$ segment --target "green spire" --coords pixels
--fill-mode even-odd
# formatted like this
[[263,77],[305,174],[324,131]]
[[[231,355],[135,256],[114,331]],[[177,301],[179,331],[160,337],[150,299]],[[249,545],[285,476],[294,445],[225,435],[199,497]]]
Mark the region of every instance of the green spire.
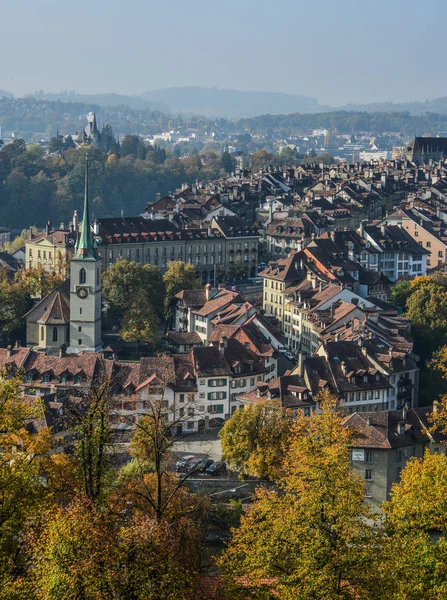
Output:
[[88,198],[88,151],[86,154],[85,181],[85,186],[84,209],[81,231],[78,237],[75,249],[76,250],[75,257],[78,258],[95,258],[94,251],[94,243],[91,231],[90,224]]

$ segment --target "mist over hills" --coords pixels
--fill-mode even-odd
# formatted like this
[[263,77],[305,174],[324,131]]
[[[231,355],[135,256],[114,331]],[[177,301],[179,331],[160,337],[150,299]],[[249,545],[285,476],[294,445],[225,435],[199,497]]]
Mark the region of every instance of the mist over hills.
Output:
[[[140,95],[127,95],[115,93],[82,94],[74,91],[62,91],[58,93],[34,92],[23,97],[68,103],[82,103],[86,105],[96,105],[106,108],[128,107],[132,110],[149,111],[157,111],[167,115],[202,116],[206,118],[246,119],[266,115],[288,115],[297,114],[306,115],[345,111],[351,113],[405,113],[416,116],[432,113],[447,115],[447,96],[430,100],[395,103],[386,101],[363,104],[352,103],[344,106],[331,106],[320,104],[317,98],[304,95],[296,95],[277,92],[251,91],[244,92],[232,89],[208,88],[196,86],[188,86],[155,90],[146,92]],[[0,89],[0,98],[14,98],[13,93]]]
[[316,98],[299,95],[293,95],[276,92],[248,91],[244,92],[232,89],[221,89],[192,86],[157,90],[144,93],[142,97],[153,102],[159,102],[169,105],[173,113],[183,113],[201,115],[210,118],[216,117],[229,118],[240,118],[256,116],[262,114],[285,114],[299,112],[303,113],[320,112],[321,108]]

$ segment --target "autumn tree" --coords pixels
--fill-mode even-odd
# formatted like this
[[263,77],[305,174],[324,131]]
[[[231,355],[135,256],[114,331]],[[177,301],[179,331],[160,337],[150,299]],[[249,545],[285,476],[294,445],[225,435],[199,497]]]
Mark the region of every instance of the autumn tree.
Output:
[[27,424],[32,419],[42,419],[43,407],[39,399],[32,401],[23,401],[18,379],[3,373],[0,379],[0,530],[0,596],[2,600],[13,596],[13,587],[22,570],[21,551],[21,532],[28,518],[38,512],[46,492],[42,477],[51,447],[50,430],[44,427],[37,433],[30,433]]
[[382,505],[385,516],[385,530],[387,535],[383,539],[378,563],[376,567],[377,584],[375,598],[383,600],[394,600],[428,598],[443,600],[447,587],[447,540],[445,536],[447,529],[446,509],[447,485],[447,457],[443,454],[433,454],[427,449],[423,458],[412,458],[407,464],[402,473],[400,482],[393,485],[390,500]]
[[252,405],[248,404],[243,408],[238,409],[224,425],[219,433],[224,459],[243,475],[272,478],[277,474],[283,460],[287,447],[293,420],[290,412],[284,409],[279,401],[262,401]]
[[[233,538],[220,561],[233,598],[241,597],[294,599],[339,598],[348,599],[372,597],[369,593],[374,572],[374,556],[371,548],[377,555],[380,545],[380,533],[371,526],[372,515],[364,502],[364,484],[352,470],[350,463],[350,447],[353,442],[353,432],[343,427],[342,419],[336,411],[336,399],[326,394],[317,398],[323,412],[309,416],[299,415],[292,429],[289,450],[285,456],[278,484],[280,491],[258,490],[250,511],[242,517],[241,527],[234,532]],[[244,583],[241,590],[241,577]]]
[[180,261],[173,261],[168,263],[168,269],[163,276],[166,291],[165,300],[165,311],[174,297],[179,292],[183,290],[191,290],[200,289],[202,286],[198,280],[193,266]]
[[394,485],[391,494],[391,500],[383,505],[389,523],[395,530],[431,532],[435,531],[445,535],[447,531],[447,455],[432,453],[427,448],[423,458],[412,458],[403,469],[400,482]]
[[63,283],[64,277],[63,275],[56,275],[44,270],[42,266],[38,265],[35,269],[21,269],[15,274],[15,279],[24,289],[30,296],[37,298],[44,298]]
[[105,600],[111,598],[118,598],[119,585],[117,580],[123,571],[120,567],[120,550],[116,540],[117,534],[117,524],[111,517],[110,512],[97,510],[86,498],[77,498],[67,507],[53,508],[46,516],[45,521],[37,532],[29,531],[27,542],[34,558],[31,564],[30,579],[36,594],[36,600]]

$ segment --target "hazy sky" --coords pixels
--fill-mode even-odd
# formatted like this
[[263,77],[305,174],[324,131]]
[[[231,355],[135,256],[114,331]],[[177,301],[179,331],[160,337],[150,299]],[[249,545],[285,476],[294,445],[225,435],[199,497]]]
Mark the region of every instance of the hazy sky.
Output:
[[40,89],[56,92],[66,88],[86,93],[113,92],[138,94],[151,89],[190,85],[236,88],[242,90],[268,90],[316,96],[321,103],[333,105],[350,102],[421,100],[447,95],[445,28],[447,13],[447,0],[257,0],[34,0],[0,0],[0,38],[1,42],[0,87],[20,95]]

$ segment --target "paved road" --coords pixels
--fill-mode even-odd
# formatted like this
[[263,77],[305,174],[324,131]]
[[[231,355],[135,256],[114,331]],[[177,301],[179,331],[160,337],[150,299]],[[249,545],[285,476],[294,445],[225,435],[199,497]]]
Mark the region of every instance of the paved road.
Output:
[[208,455],[215,461],[221,460],[222,454],[221,444],[216,434],[206,433],[202,435],[193,435],[174,444],[173,451],[187,454]]

